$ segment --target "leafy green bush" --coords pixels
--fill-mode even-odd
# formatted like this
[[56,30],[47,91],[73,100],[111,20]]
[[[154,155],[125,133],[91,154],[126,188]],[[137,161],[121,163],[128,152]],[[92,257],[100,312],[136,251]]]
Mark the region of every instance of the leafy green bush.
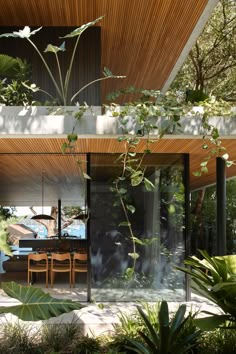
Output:
[[[137,309],[134,313],[130,314],[125,314],[120,311],[119,318],[119,324],[114,324],[114,334],[111,339],[111,340],[108,344],[109,348],[120,353],[133,353],[133,350],[127,349],[128,341],[130,339],[139,339],[139,331],[145,331],[145,325]],[[157,314],[159,310],[159,303],[153,304],[149,304],[145,302],[140,302],[140,306],[144,308],[151,322],[154,326],[158,326],[158,323],[156,323]]]
[[197,349],[197,353],[202,354],[215,354],[213,353],[222,354],[227,354],[236,353],[236,331],[231,329],[223,329],[221,328],[214,331],[209,332],[205,332],[201,340]]
[[19,106],[23,105],[25,106],[33,104],[33,93],[32,89],[36,86],[30,84],[31,72],[32,74],[31,67],[26,61],[19,58],[14,58],[4,54],[0,54],[0,104],[11,106]]
[[21,322],[11,323],[10,322],[3,326],[3,335],[1,339],[0,338],[0,343],[1,353],[8,354],[34,354],[43,353],[38,346],[38,341],[39,339],[37,334],[33,332],[33,328],[20,323]]
[[128,339],[127,349],[132,350],[140,354],[171,354],[173,353],[178,354],[189,353],[192,348],[196,347],[201,331],[197,330],[193,323],[193,318],[191,314],[185,317],[186,305],[181,305],[174,315],[172,319],[170,319],[169,314],[168,305],[166,301],[162,301],[156,322],[158,325],[158,330],[150,321],[146,313],[139,307],[138,308],[140,315],[144,322],[146,327],[146,331],[139,331],[140,339]]
[[77,341],[74,342],[71,349],[73,354],[94,354],[101,353],[101,347],[99,339],[96,337],[91,337],[87,335],[86,336],[82,336],[78,337]]
[[41,331],[41,345],[44,349],[45,352],[53,352],[51,351],[58,352],[67,353],[71,352],[71,347],[73,343],[79,336],[81,331],[76,319],[72,319],[72,322],[68,323],[60,324],[43,324]]

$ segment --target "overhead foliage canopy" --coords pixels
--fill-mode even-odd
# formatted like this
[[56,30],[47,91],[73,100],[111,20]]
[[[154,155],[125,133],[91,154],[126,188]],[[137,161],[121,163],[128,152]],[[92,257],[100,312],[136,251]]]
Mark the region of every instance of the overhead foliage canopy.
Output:
[[172,90],[195,90],[204,92],[226,100],[235,101],[236,97],[235,86],[236,88],[236,2],[233,0],[220,0],[200,37],[198,39],[189,54],[185,62],[172,85]]

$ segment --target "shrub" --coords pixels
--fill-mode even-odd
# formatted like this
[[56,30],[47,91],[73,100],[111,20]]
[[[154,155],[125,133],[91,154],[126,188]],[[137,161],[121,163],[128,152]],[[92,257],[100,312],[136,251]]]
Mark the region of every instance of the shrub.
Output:
[[56,352],[65,353],[70,353],[74,341],[76,341],[80,334],[80,329],[77,320],[73,319],[71,323],[59,324],[44,324],[42,327],[41,334],[42,342],[42,346],[45,352],[51,353],[52,351]]
[[236,353],[236,331],[232,329],[226,328],[228,329],[223,329],[221,328],[214,331],[209,332],[205,332],[201,340],[197,349],[197,353],[202,354],[215,354],[213,353],[222,354],[227,354]]
[[39,339],[38,335],[34,332],[33,333],[33,328],[19,322],[15,323],[7,323],[3,328],[3,335],[0,342],[1,353],[8,354],[35,354],[44,353],[38,348]]
[[173,353],[178,354],[189,353],[193,348],[197,346],[199,336],[201,332],[193,325],[193,316],[190,314],[185,317],[186,305],[181,305],[174,315],[172,319],[170,319],[168,305],[166,301],[162,301],[160,307],[156,321],[156,325],[153,325],[149,319],[148,314],[139,307],[138,308],[139,313],[145,324],[146,330],[144,331],[139,331],[140,339],[129,339],[127,349],[129,349],[140,354],[169,354]]
[[94,337],[90,337],[87,335],[85,336],[80,336],[73,344],[71,348],[73,354],[94,354],[101,353],[101,346],[100,341],[98,338]]

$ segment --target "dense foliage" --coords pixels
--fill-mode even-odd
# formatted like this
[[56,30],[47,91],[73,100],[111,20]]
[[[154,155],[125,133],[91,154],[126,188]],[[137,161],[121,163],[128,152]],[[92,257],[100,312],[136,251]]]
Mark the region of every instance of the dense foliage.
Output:
[[[212,255],[216,254],[216,186],[211,186],[199,191],[192,192],[191,205],[191,235],[192,253],[195,254],[198,249],[205,249]],[[236,187],[236,179],[231,179],[226,182],[226,192],[227,196],[226,211],[226,250],[227,254],[236,254],[236,197],[235,193]],[[200,195],[202,200],[199,202]]]
[[236,95],[235,89],[236,85],[236,43],[235,39],[236,31],[236,4],[234,0],[220,0],[202,33],[191,50],[186,60],[171,87],[174,90],[183,91],[187,91],[189,101],[199,102],[205,98],[204,94],[211,94],[219,98],[236,101]]

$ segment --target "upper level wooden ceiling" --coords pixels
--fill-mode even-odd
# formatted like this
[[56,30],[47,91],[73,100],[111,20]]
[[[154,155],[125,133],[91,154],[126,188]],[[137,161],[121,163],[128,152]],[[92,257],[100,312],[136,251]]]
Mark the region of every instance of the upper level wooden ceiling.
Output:
[[4,0],[0,0],[0,26],[78,26],[91,21],[105,14],[104,18],[99,24],[102,29],[101,33],[102,51],[102,69],[105,65],[116,75],[127,75],[125,80],[107,80],[102,85],[102,102],[104,102],[107,93],[132,85],[139,88],[152,89],[162,89],[166,85],[178,59],[185,47],[207,4],[217,2],[213,0],[105,0]]

